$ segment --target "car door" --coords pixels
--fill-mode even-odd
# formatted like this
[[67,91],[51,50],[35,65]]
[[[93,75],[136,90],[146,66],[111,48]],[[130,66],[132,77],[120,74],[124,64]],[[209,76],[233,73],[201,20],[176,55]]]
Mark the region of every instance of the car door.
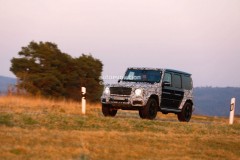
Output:
[[181,74],[177,73],[173,73],[172,76],[172,82],[173,90],[174,90],[172,95],[173,103],[172,108],[173,108],[177,109],[179,106],[184,96],[184,91],[182,87],[182,78]]
[[172,85],[172,73],[168,72],[165,72],[163,79],[162,91],[161,102],[161,108],[174,108],[174,87]]

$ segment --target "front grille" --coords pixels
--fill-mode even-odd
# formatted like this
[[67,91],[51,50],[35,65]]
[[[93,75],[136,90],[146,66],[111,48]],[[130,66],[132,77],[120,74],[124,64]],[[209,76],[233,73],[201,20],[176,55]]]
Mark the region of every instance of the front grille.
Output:
[[132,90],[132,88],[122,87],[110,87],[110,92],[111,94],[120,95],[130,95]]

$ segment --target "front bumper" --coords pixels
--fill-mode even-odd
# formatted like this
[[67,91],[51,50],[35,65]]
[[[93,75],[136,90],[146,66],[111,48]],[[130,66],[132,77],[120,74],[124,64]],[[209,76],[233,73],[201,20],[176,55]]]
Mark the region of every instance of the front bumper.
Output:
[[111,104],[113,106],[127,106],[125,107],[132,106],[136,106],[137,108],[137,106],[141,107],[145,105],[143,97],[133,97],[129,96],[113,95],[109,95],[111,96],[107,96],[101,97],[101,100],[102,104]]

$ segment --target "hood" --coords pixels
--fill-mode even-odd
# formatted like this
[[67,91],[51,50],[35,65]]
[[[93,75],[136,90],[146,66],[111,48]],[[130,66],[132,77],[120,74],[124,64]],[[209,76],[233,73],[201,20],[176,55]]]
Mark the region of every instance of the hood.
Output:
[[119,82],[121,83],[112,84],[107,87],[122,87],[137,88],[144,88],[142,89],[156,87],[157,85],[157,83],[153,84],[144,82]]

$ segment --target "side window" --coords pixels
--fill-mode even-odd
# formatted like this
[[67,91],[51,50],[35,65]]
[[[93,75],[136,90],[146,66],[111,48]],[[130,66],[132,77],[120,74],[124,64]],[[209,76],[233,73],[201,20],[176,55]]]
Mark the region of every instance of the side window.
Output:
[[184,75],[182,76],[183,84],[183,88],[187,90],[191,90],[192,88],[192,80],[190,76]]
[[182,88],[182,85],[181,82],[182,84],[181,75],[178,74],[174,74],[173,77],[173,87],[178,88]]
[[[163,82],[170,82],[168,83],[172,84],[172,77],[171,73],[165,73],[164,75]],[[170,86],[171,86],[171,85],[170,84]]]

